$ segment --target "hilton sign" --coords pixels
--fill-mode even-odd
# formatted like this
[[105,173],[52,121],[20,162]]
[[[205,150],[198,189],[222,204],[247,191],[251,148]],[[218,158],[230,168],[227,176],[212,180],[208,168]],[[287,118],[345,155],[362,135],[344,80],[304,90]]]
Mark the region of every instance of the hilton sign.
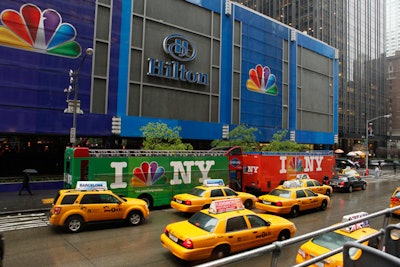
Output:
[[190,40],[179,34],[171,34],[164,39],[163,44],[163,48],[165,53],[171,56],[175,60],[169,61],[165,61],[158,59],[148,58],[148,70],[147,75],[170,79],[183,81],[191,83],[195,83],[203,85],[208,85],[209,81],[208,78],[208,74],[194,71],[187,69],[185,65],[179,62],[186,62],[194,60],[197,55],[197,50],[194,44]]

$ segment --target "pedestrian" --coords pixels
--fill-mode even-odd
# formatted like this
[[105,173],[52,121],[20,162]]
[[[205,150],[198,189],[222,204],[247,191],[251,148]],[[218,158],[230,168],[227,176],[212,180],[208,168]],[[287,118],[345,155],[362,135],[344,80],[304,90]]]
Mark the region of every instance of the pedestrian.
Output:
[[376,166],[375,169],[375,178],[378,178],[380,175],[380,170],[379,166]]
[[397,167],[397,163],[395,162],[394,161],[393,166],[394,174],[396,174]]
[[27,190],[30,195],[32,195],[32,193],[30,189],[30,178],[28,173],[26,172],[25,171],[24,176],[21,188],[19,191],[19,195],[21,195],[21,192],[25,189]]

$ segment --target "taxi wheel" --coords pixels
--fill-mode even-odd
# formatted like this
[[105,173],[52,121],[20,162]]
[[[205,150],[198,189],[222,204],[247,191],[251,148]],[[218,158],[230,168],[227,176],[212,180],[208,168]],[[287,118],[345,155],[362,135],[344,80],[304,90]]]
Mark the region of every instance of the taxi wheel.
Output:
[[286,229],[284,230],[282,230],[279,235],[278,237],[278,241],[282,241],[286,240],[290,238],[290,231]]
[[70,216],[66,221],[65,223],[65,227],[68,231],[76,233],[82,230],[84,225],[84,221],[83,221],[82,217],[81,217],[77,215],[73,215],[75,216]]
[[294,208],[293,206],[290,212],[290,216],[293,218],[297,217],[299,214],[299,208],[298,206],[294,206]]
[[244,201],[244,207],[247,209],[252,209],[253,207],[253,201],[249,199],[248,199]]
[[128,223],[131,225],[135,226],[141,224],[141,223],[143,219],[143,218],[142,214],[138,211],[131,211],[128,216],[127,219],[128,219]]
[[212,252],[211,259],[213,260],[220,259],[229,255],[230,249],[228,245],[221,245],[214,248],[214,250]]
[[328,204],[326,200],[323,200],[320,207],[321,210],[325,210],[326,209]]

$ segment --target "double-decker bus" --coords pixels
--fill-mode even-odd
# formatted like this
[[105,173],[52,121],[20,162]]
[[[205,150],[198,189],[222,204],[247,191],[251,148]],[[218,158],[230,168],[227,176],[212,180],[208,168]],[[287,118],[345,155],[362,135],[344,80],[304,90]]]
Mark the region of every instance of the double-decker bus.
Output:
[[86,147],[66,148],[64,158],[64,188],[75,188],[78,181],[103,181],[107,182],[107,187],[117,194],[129,197],[133,197],[142,199],[146,201],[150,207],[169,205],[172,197],[176,194],[189,192],[194,187],[202,184],[205,179],[223,179],[226,185],[229,183],[228,178],[229,174],[228,163],[228,157],[225,156],[226,151],[213,150],[209,151],[200,150],[192,151],[159,151],[104,149],[90,149]]

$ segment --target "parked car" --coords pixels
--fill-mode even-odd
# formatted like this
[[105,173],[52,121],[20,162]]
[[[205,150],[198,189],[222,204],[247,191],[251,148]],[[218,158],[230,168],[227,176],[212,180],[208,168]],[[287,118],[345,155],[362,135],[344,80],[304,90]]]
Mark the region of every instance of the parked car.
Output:
[[160,237],[161,245],[178,258],[187,261],[194,261],[206,259],[216,259],[224,257],[230,254],[266,245],[278,240],[282,241],[293,237],[296,231],[296,227],[294,223],[284,218],[268,214],[258,214],[250,210],[244,208],[243,204],[239,198],[228,199],[213,201],[208,209],[204,209],[196,213],[188,220],[172,223],[166,226]]
[[360,189],[365,190],[367,186],[367,182],[362,178],[357,178],[356,176],[348,175],[337,175],[339,176],[335,176],[329,181],[329,185],[332,186],[333,190],[336,191],[340,191],[353,192],[354,189]]
[[316,209],[325,210],[330,202],[330,198],[329,196],[316,193],[307,188],[302,187],[302,186],[299,182],[294,180],[286,181],[285,182],[267,194],[260,196],[254,206],[258,209],[263,210],[269,213],[278,214],[288,214],[292,217],[297,217],[301,211]]

